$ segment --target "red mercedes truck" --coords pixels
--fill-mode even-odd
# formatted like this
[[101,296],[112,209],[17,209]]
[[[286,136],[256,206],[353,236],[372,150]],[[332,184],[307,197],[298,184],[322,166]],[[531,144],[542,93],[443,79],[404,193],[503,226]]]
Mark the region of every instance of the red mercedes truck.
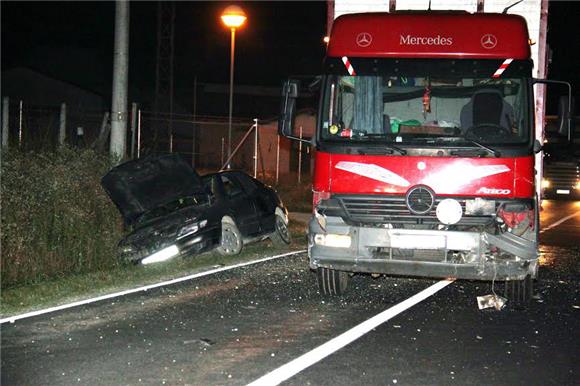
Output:
[[[535,182],[535,154],[541,151],[541,142],[535,137],[533,84],[543,81],[532,78],[533,63],[530,57],[530,41],[525,19],[518,15],[456,11],[397,12],[345,14],[334,20],[328,43],[323,74],[320,78],[320,99],[316,133],[310,141],[314,148],[313,213],[308,229],[308,248],[310,267],[316,270],[321,293],[338,296],[344,292],[353,273],[362,273],[505,281],[523,299],[531,297],[532,282],[538,275],[539,200]],[[282,113],[278,128],[281,134],[293,138],[293,117],[302,84],[292,78],[283,87]]]

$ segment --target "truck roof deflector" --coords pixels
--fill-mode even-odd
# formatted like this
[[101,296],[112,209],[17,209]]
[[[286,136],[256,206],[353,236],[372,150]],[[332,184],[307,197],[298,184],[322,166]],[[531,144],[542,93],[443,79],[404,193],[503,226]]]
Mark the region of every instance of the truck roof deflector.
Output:
[[347,56],[343,56],[342,59],[343,62],[350,76],[356,76],[356,73],[354,69]]
[[513,60],[513,58],[509,58],[505,60],[495,72],[492,76],[494,78],[499,78],[501,75],[505,70],[510,65]]

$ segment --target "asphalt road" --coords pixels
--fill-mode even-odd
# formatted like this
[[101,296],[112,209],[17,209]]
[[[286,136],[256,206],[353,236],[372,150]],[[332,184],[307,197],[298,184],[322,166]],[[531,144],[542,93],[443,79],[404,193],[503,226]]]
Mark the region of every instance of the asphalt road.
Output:
[[[301,255],[229,271],[163,288],[47,315],[1,325],[1,385],[244,385],[257,379],[433,284],[437,280],[381,277],[354,276],[352,289],[344,298],[328,300],[318,294],[314,275],[307,269],[307,256]],[[579,284],[580,236],[580,215],[554,226],[563,218],[580,211],[580,202],[548,201],[542,212],[542,264],[535,299],[527,309],[478,310],[475,296],[491,293],[488,283],[458,281],[287,380],[285,385],[567,385],[580,384],[580,288]]]

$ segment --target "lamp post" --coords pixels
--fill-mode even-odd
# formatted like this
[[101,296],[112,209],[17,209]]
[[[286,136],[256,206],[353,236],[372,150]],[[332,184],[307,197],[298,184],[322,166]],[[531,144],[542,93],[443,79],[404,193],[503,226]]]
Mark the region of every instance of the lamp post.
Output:
[[[247,18],[245,13],[239,6],[231,5],[224,9],[221,15],[221,19],[226,27],[230,28],[231,32],[230,69],[230,79],[229,102],[228,140],[228,145],[227,154],[229,159],[231,152],[232,128],[233,93],[234,71],[235,36],[235,30],[244,24]],[[228,163],[227,167],[230,168],[230,164]]]

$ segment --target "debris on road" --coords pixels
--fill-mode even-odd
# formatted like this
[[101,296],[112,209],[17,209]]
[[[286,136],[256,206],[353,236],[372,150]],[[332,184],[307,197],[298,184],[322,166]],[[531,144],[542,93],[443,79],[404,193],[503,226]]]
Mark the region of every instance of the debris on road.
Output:
[[503,297],[499,296],[495,294],[488,294],[490,295],[478,296],[477,299],[478,306],[480,310],[488,308],[494,308],[499,311],[503,309],[507,303],[507,299]]

